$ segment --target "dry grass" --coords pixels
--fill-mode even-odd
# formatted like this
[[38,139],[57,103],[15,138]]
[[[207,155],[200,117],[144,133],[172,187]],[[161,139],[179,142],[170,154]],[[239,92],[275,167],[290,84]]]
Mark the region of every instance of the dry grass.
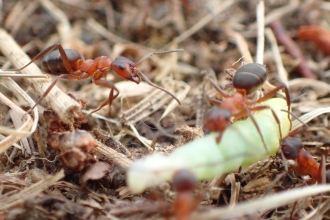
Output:
[[[153,82],[171,91],[182,102],[181,106],[167,94],[142,82],[138,85],[122,80],[114,74],[109,73],[106,80],[112,80],[119,89],[120,94],[111,107],[106,106],[96,113],[87,115],[109,96],[109,90],[95,85],[89,80],[70,82],[63,80],[59,82],[39,106],[31,112],[26,112],[44,92],[51,82],[36,65],[32,64],[20,72],[1,73],[0,96],[0,219],[152,219],[173,218],[173,204],[175,192],[169,183],[163,183],[139,195],[133,195],[125,183],[125,172],[133,161],[154,152],[168,154],[178,147],[203,135],[203,124],[205,113],[210,107],[208,98],[219,98],[205,76],[210,75],[217,78],[221,87],[227,84],[225,69],[230,68],[236,69],[243,63],[257,62],[265,64],[270,74],[262,91],[267,91],[282,82],[288,85],[293,102],[292,112],[309,125],[309,130],[299,135],[307,150],[319,161],[324,146],[328,145],[329,123],[329,57],[311,42],[298,40],[296,34],[299,27],[305,25],[318,25],[329,30],[329,3],[324,1],[275,1],[271,0],[259,1],[210,0],[200,1],[173,0],[153,1],[117,1],[20,0],[5,1],[1,12],[0,47],[1,55],[0,60],[3,70],[21,67],[44,48],[58,42],[66,48],[77,50],[89,60],[104,54],[113,60],[119,56],[124,56],[136,62],[147,53],[182,48],[187,52],[153,56],[139,64],[138,69],[145,73]],[[237,170],[208,181],[200,181],[196,192],[200,197],[200,206],[190,215],[191,219],[282,219],[286,218],[323,219],[329,218],[329,196],[330,186],[312,184],[309,177],[301,177],[292,170],[285,171],[284,165],[291,167],[293,161],[284,161],[275,155],[265,160],[254,163],[246,170]],[[293,38],[305,61],[305,66],[314,74],[312,79],[301,77],[299,72],[301,57],[293,55],[289,47],[278,44],[279,36],[273,33],[275,21],[280,21],[289,37]],[[292,131],[303,125],[297,120],[292,120]],[[92,135],[80,135],[86,132]]]

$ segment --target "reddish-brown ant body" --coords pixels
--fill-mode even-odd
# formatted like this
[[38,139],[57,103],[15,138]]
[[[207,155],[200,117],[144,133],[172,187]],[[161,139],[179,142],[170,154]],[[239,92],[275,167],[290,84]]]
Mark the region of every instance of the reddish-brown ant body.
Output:
[[[292,167],[298,174],[303,175],[311,175],[312,179],[316,180],[319,182],[317,183],[322,183],[322,177],[324,174],[323,168],[322,167],[322,163],[324,163],[325,157],[326,155],[327,157],[328,150],[325,151],[325,156],[322,157],[321,164],[321,166],[312,156],[309,152],[304,150],[303,148],[303,144],[298,137],[287,137],[282,141],[281,145],[281,149],[285,158],[289,159],[296,160],[296,164]],[[330,184],[330,171],[327,171],[325,175],[325,181]]]
[[232,83],[236,91],[232,96],[228,94],[218,86],[216,82],[211,79],[209,80],[213,86],[225,99],[224,101],[210,100],[215,106],[210,109],[206,116],[205,125],[208,130],[219,132],[216,142],[220,142],[223,131],[230,125],[230,122],[231,117],[250,117],[262,139],[265,149],[267,149],[264,139],[261,133],[260,129],[250,111],[258,111],[266,109],[270,109],[274,117],[278,124],[281,140],[282,137],[279,120],[274,111],[268,106],[255,105],[263,102],[269,99],[276,94],[279,90],[284,89],[285,91],[288,108],[288,112],[290,109],[290,98],[288,89],[285,85],[281,85],[270,91],[260,98],[256,100],[250,100],[245,96],[252,94],[262,87],[267,78],[267,69],[263,65],[256,63],[251,63],[243,66],[238,69],[232,79]]
[[[180,49],[160,52],[149,53],[136,63],[124,57],[117,57],[113,62],[108,56],[100,56],[94,59],[95,60],[89,59],[85,60],[83,56],[75,50],[65,49],[58,43],[47,48],[34,57],[29,63],[22,67],[12,71],[20,71],[35,61],[43,57],[44,57],[41,64],[42,70],[50,74],[57,75],[59,76],[54,80],[41,97],[31,109],[35,108],[40,102],[51,90],[55,85],[59,79],[78,80],[89,78],[91,78],[96,85],[102,86],[110,89],[109,98],[99,105],[99,107],[90,113],[98,111],[103,107],[108,104],[111,106],[113,100],[119,95],[119,91],[115,86],[113,82],[101,79],[106,76],[107,72],[113,70],[118,75],[123,78],[139,84],[142,77],[149,85],[164,91],[170,95],[180,104],[181,104],[177,97],[165,89],[154,84],[140,71],[135,67],[141,62],[154,54],[162,54],[176,52],[184,52]],[[51,51],[56,48],[58,50]]]
[[195,196],[193,191],[197,188],[198,182],[196,178],[192,172],[186,169],[181,169],[183,170],[179,170],[174,174],[173,179],[173,186],[177,194],[174,204],[173,203],[174,209],[174,213],[176,217],[177,220],[188,220],[190,215],[198,206],[201,200],[200,195],[196,196]]
[[328,30],[323,28],[319,26],[302,26],[300,27],[299,28],[297,34],[298,39],[303,40],[308,40],[314,42],[319,48],[325,52],[325,53],[330,54],[330,33]]

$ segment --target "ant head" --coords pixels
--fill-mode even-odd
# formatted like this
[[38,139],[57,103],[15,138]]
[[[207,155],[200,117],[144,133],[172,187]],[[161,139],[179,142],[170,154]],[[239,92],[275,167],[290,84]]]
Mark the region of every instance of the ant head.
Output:
[[267,78],[267,70],[265,66],[261,64],[255,63],[251,63],[243,66],[238,69],[235,74],[233,78],[233,85],[237,90],[238,91],[244,91],[245,95],[253,94],[255,92],[262,87]]
[[300,140],[299,138],[295,137],[288,137],[283,140],[281,144],[281,149],[284,155],[287,159],[292,159],[294,160],[298,158],[298,154],[301,149],[303,148],[303,144]]
[[135,68],[135,63],[128,59],[124,57],[118,57],[112,62],[111,66],[113,71],[117,74],[123,78],[134,82],[138,84],[140,83],[140,78]]
[[182,169],[175,172],[173,178],[173,185],[176,191],[181,192],[186,191],[190,191],[194,190],[197,186],[197,180],[194,174],[189,170],[185,169]]
[[231,113],[230,111],[226,109],[220,108],[217,106],[213,106],[208,112],[206,116],[205,123],[205,127],[211,131],[223,131],[227,128],[230,123]]

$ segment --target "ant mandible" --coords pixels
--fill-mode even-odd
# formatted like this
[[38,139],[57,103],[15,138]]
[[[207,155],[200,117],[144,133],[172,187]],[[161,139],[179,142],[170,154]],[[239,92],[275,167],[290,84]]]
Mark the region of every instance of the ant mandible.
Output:
[[217,143],[220,142],[223,132],[231,123],[230,121],[231,117],[250,117],[257,130],[261,137],[264,146],[267,152],[266,144],[259,127],[251,112],[269,109],[272,113],[278,125],[280,134],[280,141],[282,137],[279,119],[273,110],[268,106],[256,105],[269,99],[276,94],[279,90],[284,89],[285,91],[287,104],[289,113],[290,107],[290,97],[288,89],[284,84],[279,86],[265,94],[264,96],[256,100],[250,100],[245,96],[252,94],[262,87],[267,78],[267,70],[264,65],[256,63],[251,63],[243,66],[238,69],[232,79],[232,83],[236,91],[233,95],[230,95],[220,88],[215,81],[210,78],[209,79],[212,85],[225,99],[224,101],[210,100],[215,106],[210,109],[206,116],[205,125],[208,130],[219,132],[219,134],[216,139]]
[[303,149],[303,144],[299,138],[295,137],[287,137],[282,141],[281,146],[281,150],[285,158],[288,159],[296,160],[296,164],[292,167],[298,174],[303,175],[310,175],[313,179],[318,181],[318,183],[324,183],[322,182],[330,183],[330,171],[327,171],[325,175],[325,180],[322,180],[324,175],[325,169],[324,167],[325,159],[328,154],[328,148],[326,148],[325,152],[321,160],[321,165],[316,161],[309,152]]
[[[19,71],[25,68],[35,61],[43,57],[41,64],[41,67],[43,71],[53,75],[58,75],[46,90],[42,96],[30,110],[34,109],[38,105],[42,99],[46,97],[51,90],[55,85],[59,79],[75,80],[79,80],[88,78],[92,78],[94,84],[111,89],[110,91],[108,99],[101,103],[98,108],[92,111],[91,114],[99,110],[107,104],[112,105],[112,101],[119,95],[119,91],[116,87],[113,82],[100,79],[106,76],[107,72],[113,70],[118,75],[123,78],[139,84],[142,77],[150,86],[152,86],[165,92],[171,96],[181,105],[179,99],[173,94],[167,90],[154,84],[140,71],[135,67],[144,60],[155,54],[156,55],[177,52],[185,52],[181,49],[150,53],[144,56],[141,60],[136,63],[124,57],[117,57],[113,62],[108,56],[100,56],[95,58],[94,60],[90,59],[85,60],[82,54],[72,49],[65,49],[58,43],[48,47],[35,56],[28,64],[18,69],[14,69],[11,71]],[[58,50],[51,51],[56,48]]]

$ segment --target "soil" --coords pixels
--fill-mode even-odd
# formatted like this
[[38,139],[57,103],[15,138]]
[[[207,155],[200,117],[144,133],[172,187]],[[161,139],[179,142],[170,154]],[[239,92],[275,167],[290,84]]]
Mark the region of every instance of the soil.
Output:
[[[329,185],[318,184],[326,181],[327,154],[329,127],[328,118],[329,114],[330,38],[329,14],[330,6],[329,1],[233,0],[170,0],[138,1],[100,0],[96,1],[72,0],[11,0],[1,4],[0,59],[3,71],[17,69],[7,72],[17,76],[3,74],[0,78],[0,141],[0,219],[180,219],[329,219]],[[179,170],[174,182],[165,182],[149,187],[141,193],[135,195],[126,181],[127,171],[135,161],[157,152],[166,155],[186,144],[209,134],[212,129],[204,124],[207,113],[212,106],[226,100],[210,83],[210,77],[230,96],[237,92],[232,83],[236,70],[246,64],[255,62],[265,65],[268,75],[267,80],[259,91],[244,98],[249,108],[259,104],[256,100],[278,86],[285,84],[289,89],[292,113],[292,130],[284,136],[297,136],[305,146],[300,152],[308,152],[309,164],[301,164],[308,159],[288,160],[279,153],[245,167],[238,167],[229,174],[215,175],[213,179],[196,180],[193,174],[186,170]],[[29,110],[57,76],[64,73],[53,71],[56,65],[44,60],[50,53],[37,55],[46,48],[57,43],[84,56],[86,65],[91,65],[89,60],[103,55],[111,59],[112,67],[105,70],[106,76],[101,79],[90,70],[73,73],[77,60],[68,54],[67,66],[72,66],[71,74],[66,74],[37,106],[34,110]],[[38,64],[45,63],[51,67],[52,71],[38,70],[32,64],[21,70],[17,70],[29,61],[24,52]],[[129,65],[141,79],[139,85],[137,80],[123,74]],[[230,119],[235,122],[246,119],[246,114],[241,113]],[[49,79],[32,78],[32,75],[43,76]],[[285,97],[282,89],[276,96]],[[103,102],[105,106],[93,113]],[[109,103],[119,92],[119,96]]]

